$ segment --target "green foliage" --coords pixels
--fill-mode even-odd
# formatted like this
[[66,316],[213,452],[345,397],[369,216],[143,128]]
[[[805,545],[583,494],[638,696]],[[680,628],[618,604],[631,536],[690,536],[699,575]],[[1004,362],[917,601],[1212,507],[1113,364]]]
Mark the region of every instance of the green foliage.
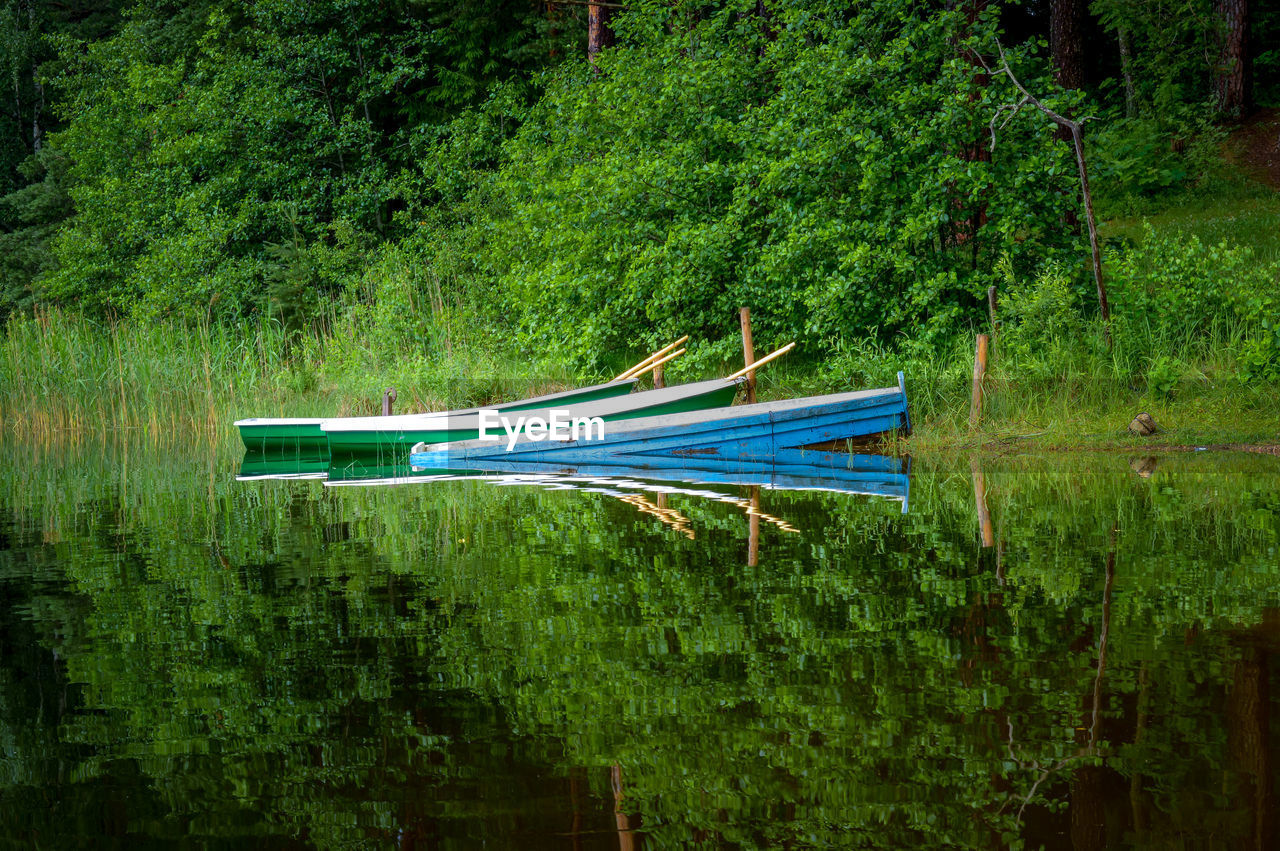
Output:
[[1128,212],[1143,209],[1149,196],[1189,187],[1201,186],[1213,177],[1213,173],[1220,160],[1220,149],[1225,135],[1204,118],[1204,110],[1188,108],[1171,117],[1167,113],[1159,117],[1126,117],[1115,111],[1106,121],[1090,126],[1086,137],[1091,164],[1091,179],[1100,195],[1099,201],[1105,208]]
[[1258,103],[1267,106],[1280,105],[1280,10],[1272,4],[1264,4],[1251,9],[1252,26],[1250,36],[1253,47],[1254,93]]
[[[1047,123],[1027,115],[1008,129],[990,162],[977,151],[989,143],[986,116],[1009,95],[998,82],[983,86],[957,46],[993,53],[993,16],[969,23],[962,14],[893,3],[870,4],[852,10],[772,3],[767,25],[749,4],[728,4],[686,22],[667,5],[642,5],[617,19],[627,43],[599,58],[600,72],[564,67],[506,150],[507,161],[496,177],[501,199],[497,276],[530,340],[572,340],[581,358],[597,363],[602,352],[639,338],[649,342],[694,330],[716,339],[739,304],[750,304],[762,342],[865,334],[875,327],[888,338],[906,327],[925,337],[952,332],[989,280],[988,264],[1003,251],[1023,262],[1062,251],[1069,243],[1058,224],[1072,195],[1069,162]],[[688,366],[731,355],[729,339],[695,353]]]
[[29,0],[4,0],[0,5],[0,78],[5,95],[0,113],[0,196],[7,195],[26,183],[19,171],[22,162],[33,152],[33,124],[38,120],[32,112],[37,98],[35,69],[44,57],[40,28],[45,13]]
[[409,185],[398,176],[459,110],[484,99],[496,83],[540,66],[565,38],[544,32],[537,11],[523,3],[486,4],[483,13],[467,4],[393,2],[388,4],[258,2],[137,5],[114,36],[87,44],[64,41],[58,83],[70,124],[56,139],[71,162],[69,188],[77,213],[53,244],[59,267],[41,279],[42,297],[93,311],[195,317],[211,310],[236,317],[262,308],[279,312],[292,323],[317,313],[345,287],[330,274],[356,262],[353,253],[399,233],[393,214]]
[[998,267],[1004,280],[999,292],[1001,327],[997,347],[997,358],[1021,381],[1032,381],[1038,384],[1079,375],[1089,371],[1088,360],[1102,355],[1100,341],[1093,338],[1097,331],[1087,317],[1094,311],[1084,306],[1096,303],[1096,295],[1087,288],[1087,280],[1079,268],[1056,263],[1046,264],[1031,278],[1020,278],[1005,258]]
[[0,322],[5,321],[13,310],[30,310],[37,301],[30,283],[40,275],[55,268],[49,245],[58,225],[71,213],[71,202],[64,189],[66,162],[52,147],[45,146],[40,152],[26,159],[20,168],[20,174],[28,181],[26,185],[0,197],[0,218],[8,227],[0,232]]
[[[239,335],[270,352],[274,365],[245,393],[264,409],[360,409],[394,383],[423,405],[482,401],[527,385],[607,372],[638,351],[691,332],[691,354],[671,368],[672,379],[709,375],[738,360],[734,312],[752,306],[758,351],[795,338],[808,358],[772,392],[890,384],[905,367],[923,411],[946,418],[963,409],[973,334],[985,323],[984,288],[999,285],[1003,328],[997,361],[1014,374],[1114,403],[1143,382],[1161,388],[1172,363],[1188,375],[1276,378],[1280,354],[1274,295],[1276,211],[1270,190],[1203,211],[1203,192],[1228,193],[1205,176],[1221,133],[1204,120],[1212,17],[1202,0],[1177,17],[1129,0],[1098,0],[1093,12],[1113,34],[1125,26],[1135,59],[1136,110],[1124,118],[1117,84],[1065,95],[1053,85],[1037,35],[1016,36],[1008,4],[952,8],[912,2],[665,4],[644,0],[613,17],[619,45],[583,62],[584,7],[397,0],[386,3],[192,0],[129,4],[123,15],[107,0],[55,5],[9,0],[0,3],[0,65],[16,86],[0,115],[0,319],[54,302],[86,313],[84,328],[123,317],[151,325],[84,342],[83,355],[148,356],[165,335]],[[1104,350],[1080,234],[1069,223],[1080,198],[1070,153],[1041,114],[1025,108],[991,146],[990,118],[1017,100],[1002,77],[986,80],[973,58],[992,54],[1001,21],[1010,61],[1048,105],[1102,115],[1087,131],[1095,190],[1113,210],[1147,209],[1193,189],[1196,212],[1187,228],[1164,223],[1110,253],[1116,349]],[[72,399],[112,399],[101,376],[74,368],[82,386],[45,375]],[[15,361],[41,351],[31,325],[16,324]],[[45,91],[45,143],[37,154],[32,127],[40,90]],[[1262,11],[1256,31],[1265,57],[1275,16]],[[1110,43],[1087,51],[1094,72],[1108,69]]]
[[1256,290],[1242,295],[1236,302],[1236,310],[1251,332],[1242,344],[1241,361],[1243,378],[1257,378],[1272,381],[1280,380],[1280,298],[1274,285],[1276,281],[1274,274],[1276,268],[1273,264],[1272,288],[1265,290]]
[[1186,367],[1176,359],[1161,354],[1153,360],[1146,376],[1148,389],[1152,393],[1161,396],[1169,396],[1186,373]]
[[1124,30],[1131,42],[1131,76],[1137,92],[1139,113],[1164,123],[1164,129],[1176,132],[1176,115],[1170,114],[1192,104],[1203,106],[1208,105],[1211,63],[1216,60],[1218,31],[1212,0],[1185,0],[1175,15],[1168,8],[1139,0],[1092,0],[1089,9],[1114,39]]
[[1000,297],[1002,325],[999,354],[1013,374],[1053,380],[1086,373],[1113,382],[1127,383],[1142,375],[1155,395],[1167,396],[1181,379],[1223,369],[1243,380],[1276,376],[1276,303],[1273,295],[1280,280],[1280,263],[1258,263],[1251,248],[1225,241],[1211,244],[1172,228],[1158,231],[1148,224],[1140,241],[1112,246],[1106,252],[1104,266],[1112,313],[1113,349],[1104,345],[1100,322],[1088,305],[1095,300],[1093,277],[1083,268],[1048,263],[1031,279],[1020,278],[1006,261],[999,267],[1005,278]]
[[30,309],[37,301],[32,281],[55,267],[49,244],[56,227],[73,212],[65,191],[67,162],[49,146],[49,134],[62,125],[53,108],[55,100],[48,77],[56,63],[55,44],[62,37],[98,38],[110,29],[116,19],[119,0],[74,0],[54,4],[28,0],[3,0],[0,4],[0,94],[0,323],[13,311]]
[[[751,304],[760,343],[867,339],[896,350],[904,333],[934,354],[947,351],[981,314],[981,296],[1002,256],[1027,281],[1080,256],[1083,242],[1067,223],[1079,197],[1069,153],[1040,114],[1026,109],[991,142],[989,123],[999,107],[1017,101],[1003,77],[986,80],[974,58],[992,55],[1006,4],[945,8],[895,0],[858,3],[633,4],[612,18],[619,45],[584,63],[584,8],[401,0],[385,3],[192,0],[129,4],[121,18],[102,0],[42,10],[28,0],[5,0],[0,20],[0,59],[19,83],[0,187],[0,315],[38,303],[73,304],[95,316],[175,317],[190,323],[264,313],[294,331],[369,308],[369,322],[404,322],[404,310],[431,311],[431,328],[390,327],[388,336],[426,339],[459,305],[527,347],[548,345],[580,366],[603,369],[623,347],[640,347],[691,331],[704,339],[674,373],[704,371],[733,357],[732,311]],[[1201,118],[1210,73],[1203,56],[1215,34],[1206,0],[1175,17],[1127,0],[1098,0],[1093,12],[1112,33],[1127,28],[1140,90],[1135,114],[1121,118],[1117,86],[1066,96],[1053,85],[1035,35],[1008,47],[1020,77],[1050,105],[1103,114],[1088,134],[1097,192],[1118,208],[1203,179],[1218,133]],[[14,169],[35,150],[28,130],[40,84],[48,91],[47,149],[25,174]],[[408,274],[385,265],[397,252],[423,266]]]
[[1013,271],[1012,265],[1006,257],[999,265],[1006,285],[1002,293],[1002,313],[1008,316],[1010,323],[1022,332],[1033,331],[1041,339],[1064,336],[1078,336],[1082,330],[1081,313],[1083,300],[1080,295],[1081,277],[1078,273],[1072,275],[1063,264],[1051,264],[1037,272],[1029,285],[1023,286]]
[[1108,253],[1108,265],[1112,278],[1112,305],[1122,332],[1174,341],[1198,341],[1197,345],[1218,345],[1233,338],[1246,340],[1250,354],[1242,364],[1245,376],[1273,374],[1280,349],[1274,346],[1275,303],[1273,294],[1280,279],[1280,263],[1257,263],[1250,248],[1227,243],[1203,244],[1198,238],[1163,235],[1148,226],[1145,239],[1138,245]]
[[1208,330],[1212,322],[1228,315],[1233,298],[1248,295],[1274,283],[1274,272],[1255,263],[1249,249],[1225,242],[1205,245],[1196,237],[1181,239],[1158,235],[1150,227],[1140,245],[1108,253],[1108,266],[1116,280],[1114,302],[1116,312],[1132,317],[1150,316],[1172,330],[1195,334]]

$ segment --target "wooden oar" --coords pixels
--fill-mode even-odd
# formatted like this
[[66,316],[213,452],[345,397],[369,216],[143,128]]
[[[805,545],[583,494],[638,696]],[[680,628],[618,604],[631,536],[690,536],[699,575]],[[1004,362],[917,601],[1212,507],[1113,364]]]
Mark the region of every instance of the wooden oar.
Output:
[[685,353],[688,349],[684,348],[680,348],[680,349],[653,362],[644,368],[647,369],[654,369],[679,356]]
[[788,352],[795,347],[796,343],[792,342],[758,360],[729,376],[724,380],[732,381],[741,377],[749,372],[757,370],[762,366]]
[[661,357],[689,339],[687,334],[676,341],[651,354],[639,363],[617,376],[613,381],[618,381],[632,377],[643,371],[652,367],[654,360]]

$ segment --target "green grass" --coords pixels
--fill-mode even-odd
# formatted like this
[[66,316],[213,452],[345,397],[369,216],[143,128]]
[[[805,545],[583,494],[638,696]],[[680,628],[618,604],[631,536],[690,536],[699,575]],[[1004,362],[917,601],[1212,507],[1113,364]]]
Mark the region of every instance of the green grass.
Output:
[[[897,370],[905,371],[914,430],[901,448],[912,453],[937,453],[978,448],[1011,451],[1127,448],[1242,443],[1275,443],[1280,441],[1280,385],[1262,382],[1242,382],[1227,342],[1215,348],[1210,337],[1191,344],[1173,339],[1159,344],[1159,351],[1178,351],[1183,357],[1164,382],[1152,382],[1146,359],[1119,345],[1108,352],[1096,332],[1081,338],[1065,338],[1030,355],[998,335],[992,342],[979,427],[969,427],[975,337],[960,338],[946,351],[906,356],[871,343],[844,347],[820,364],[794,364],[762,374],[759,387],[761,399],[895,385]],[[1152,438],[1135,438],[1127,432],[1127,424],[1141,410],[1152,414],[1162,431]]]
[[[177,324],[100,324],[72,314],[46,313],[33,320],[11,323],[0,345],[0,430],[34,442],[59,442],[119,433],[194,446],[227,438],[235,419],[250,416],[337,416],[375,413],[384,387],[395,386],[401,394],[396,411],[441,409],[529,395],[599,379],[549,369],[543,362],[485,348],[483,342],[432,351],[429,342],[410,352],[402,346],[386,349],[386,337],[349,327],[292,341],[275,324],[183,327]],[[761,370],[758,395],[763,400],[896,384],[896,371],[905,370],[916,431],[906,445],[912,451],[939,451],[983,445],[1053,448],[1274,441],[1280,429],[1280,387],[1240,382],[1225,346],[1169,340],[1160,349],[1181,351],[1178,372],[1157,389],[1143,372],[1143,361],[1118,345],[1110,354],[1089,336],[1029,353],[1000,337],[994,344],[980,429],[968,425],[973,337],[959,339],[946,351],[903,354],[872,343],[837,344],[821,358],[786,360]],[[1125,434],[1126,423],[1139,411],[1149,411],[1166,432],[1142,442]],[[707,377],[673,371],[672,382]]]
[[[1241,150],[1209,165],[1205,175],[1195,183],[1151,197],[1106,197],[1107,186],[1095,186],[1096,202],[1100,211],[1102,236],[1112,244],[1141,242],[1144,237],[1145,223],[1149,222],[1157,234],[1196,237],[1208,245],[1224,241],[1250,247],[1259,262],[1280,261],[1280,193],[1236,162],[1241,158]],[[1242,143],[1227,141],[1224,152],[1238,147]]]
[[573,375],[543,358],[525,358],[491,344],[497,338],[474,326],[466,341],[445,338],[421,339],[390,334],[362,318],[329,321],[306,335],[288,334],[275,322],[185,325],[178,322],[101,323],[74,313],[48,311],[9,322],[0,338],[0,431],[40,442],[78,440],[85,436],[125,433],[181,442],[210,442],[231,431],[234,420],[254,416],[345,416],[377,413],[384,388],[397,388],[396,412],[448,409],[548,392],[575,384]]
[[1103,224],[1103,235],[1113,243],[1117,241],[1140,242],[1143,238],[1144,222],[1149,222],[1157,232],[1197,237],[1208,245],[1226,241],[1249,246],[1259,262],[1274,262],[1280,260],[1280,193],[1266,190],[1241,196],[1230,195],[1198,199],[1188,198],[1172,206],[1163,206],[1146,215],[1118,218]]

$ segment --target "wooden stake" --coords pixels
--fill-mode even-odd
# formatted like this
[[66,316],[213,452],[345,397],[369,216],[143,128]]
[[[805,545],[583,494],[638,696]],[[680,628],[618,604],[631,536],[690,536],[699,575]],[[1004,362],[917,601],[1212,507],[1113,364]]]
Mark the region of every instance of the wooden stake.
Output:
[[977,428],[980,420],[983,392],[983,381],[986,372],[988,357],[989,337],[986,333],[977,335],[972,387],[972,393],[970,417],[970,429]]
[[760,486],[752,486],[750,490],[749,529],[748,566],[757,566],[759,559],[760,507]]
[[655,389],[661,389],[665,387],[663,371],[665,360],[654,364],[652,372],[653,385]]
[[995,542],[994,530],[986,501],[985,482],[983,471],[977,458],[975,456],[971,461],[971,471],[973,480],[976,511],[978,516],[981,545],[985,548],[994,546]]
[[610,769],[610,778],[615,804],[615,824],[617,831],[620,851],[632,851],[635,847],[635,834],[630,824],[630,819],[623,809],[623,799],[625,795],[623,785],[622,771],[620,765],[615,763]]
[[[750,312],[749,307],[740,307],[740,321],[745,365],[751,367],[755,361],[751,327]],[[746,399],[747,404],[754,404],[756,400],[756,385],[755,370],[747,372]]]
[[391,416],[393,404],[396,401],[397,395],[395,388],[387,388],[384,392],[382,403],[382,416]]

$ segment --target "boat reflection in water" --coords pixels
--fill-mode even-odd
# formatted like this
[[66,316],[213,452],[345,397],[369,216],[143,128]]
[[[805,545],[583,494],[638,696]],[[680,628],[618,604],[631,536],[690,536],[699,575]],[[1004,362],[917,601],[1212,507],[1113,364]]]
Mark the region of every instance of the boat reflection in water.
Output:
[[245,453],[236,477],[238,481],[246,481],[270,479],[326,479],[330,464],[327,451],[314,453],[291,451],[269,452],[250,450]]
[[791,491],[819,491],[879,497],[900,501],[905,514],[909,498],[909,459],[892,456],[790,449],[777,453],[771,460],[720,458],[656,458],[616,457],[589,464],[572,465],[526,461],[474,460],[464,468],[452,469],[412,467],[407,463],[376,465],[355,460],[329,465],[308,457],[266,459],[254,454],[246,454],[238,479],[243,480],[311,478],[324,480],[327,486],[370,486],[433,483],[475,479],[501,485],[525,485],[621,494],[681,494],[728,502],[742,501],[735,493],[725,492],[724,487],[756,487],[766,490]]

